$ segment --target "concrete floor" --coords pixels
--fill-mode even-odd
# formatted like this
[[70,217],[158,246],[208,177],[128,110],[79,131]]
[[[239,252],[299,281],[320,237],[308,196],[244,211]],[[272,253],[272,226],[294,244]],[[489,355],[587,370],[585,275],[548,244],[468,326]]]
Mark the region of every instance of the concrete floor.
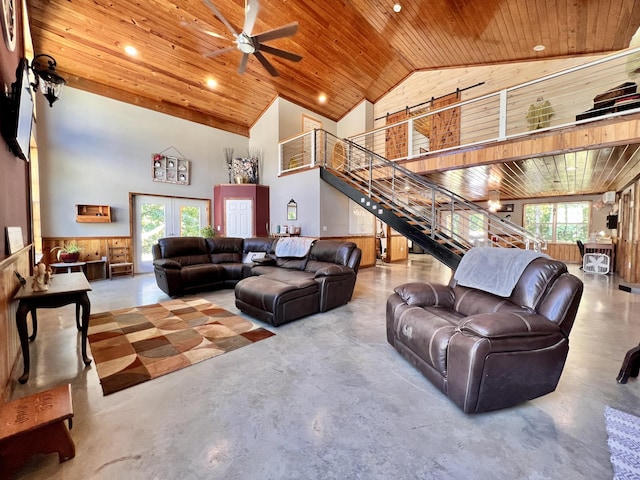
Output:
[[[396,284],[424,279],[448,281],[450,271],[427,255],[412,255],[408,264],[381,265],[360,271],[353,300],[348,305],[275,328],[276,336],[104,398],[94,366],[85,368],[75,347],[79,344],[72,307],[39,311],[39,338],[31,345],[32,359],[31,379],[24,386],[15,382],[13,399],[65,383],[72,383],[75,418],[71,433],[76,445],[76,458],[59,465],[56,454],[34,456],[17,475],[22,479],[486,479],[604,479],[612,477],[603,412],[605,404],[640,416],[640,382],[634,378],[624,386],[615,382],[625,352],[640,341],[640,295],[619,291],[617,277],[586,274],[571,265],[571,271],[585,280],[585,293],[571,337],[571,350],[557,392],[516,407],[484,414],[465,415],[389,346],[385,336],[385,300]],[[92,282],[92,313],[165,300],[152,275]],[[231,289],[197,295],[237,313]]]

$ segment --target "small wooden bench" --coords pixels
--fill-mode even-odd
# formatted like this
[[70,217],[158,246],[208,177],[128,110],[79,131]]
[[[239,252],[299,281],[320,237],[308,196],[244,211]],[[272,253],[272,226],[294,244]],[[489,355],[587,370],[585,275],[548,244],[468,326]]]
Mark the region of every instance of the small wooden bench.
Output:
[[0,406],[0,477],[5,478],[9,477],[33,455],[37,453],[50,453],[57,452],[61,463],[75,457],[75,445],[63,420],[68,420],[70,429],[72,425],[73,410],[70,385],[64,385],[46,391],[15,400]]

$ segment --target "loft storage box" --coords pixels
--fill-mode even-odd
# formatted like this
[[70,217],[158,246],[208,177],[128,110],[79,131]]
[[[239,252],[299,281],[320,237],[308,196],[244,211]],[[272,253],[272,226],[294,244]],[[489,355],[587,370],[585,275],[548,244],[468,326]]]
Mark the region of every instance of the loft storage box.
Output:
[[76,222],[81,223],[109,223],[112,221],[111,216],[111,207],[103,205],[88,205],[78,204],[76,207]]

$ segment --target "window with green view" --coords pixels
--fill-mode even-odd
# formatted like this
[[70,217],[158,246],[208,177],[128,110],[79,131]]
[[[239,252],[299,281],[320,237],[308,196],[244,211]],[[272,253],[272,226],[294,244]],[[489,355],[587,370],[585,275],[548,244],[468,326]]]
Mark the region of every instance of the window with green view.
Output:
[[524,229],[550,242],[559,243],[575,243],[577,239],[585,241],[588,237],[590,213],[590,201],[572,202],[529,204],[524,204]]

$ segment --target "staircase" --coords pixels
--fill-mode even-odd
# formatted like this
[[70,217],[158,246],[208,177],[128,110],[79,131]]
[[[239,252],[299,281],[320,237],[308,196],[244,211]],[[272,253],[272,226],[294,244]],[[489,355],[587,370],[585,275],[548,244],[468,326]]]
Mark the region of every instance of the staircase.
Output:
[[546,242],[536,237],[519,226],[498,216],[450,191],[351,141],[338,138],[323,130],[316,130],[310,133],[320,171],[321,178],[346,195],[399,233],[406,237],[452,269],[456,268],[464,253],[474,246],[485,246],[530,248],[538,251],[546,249]]

